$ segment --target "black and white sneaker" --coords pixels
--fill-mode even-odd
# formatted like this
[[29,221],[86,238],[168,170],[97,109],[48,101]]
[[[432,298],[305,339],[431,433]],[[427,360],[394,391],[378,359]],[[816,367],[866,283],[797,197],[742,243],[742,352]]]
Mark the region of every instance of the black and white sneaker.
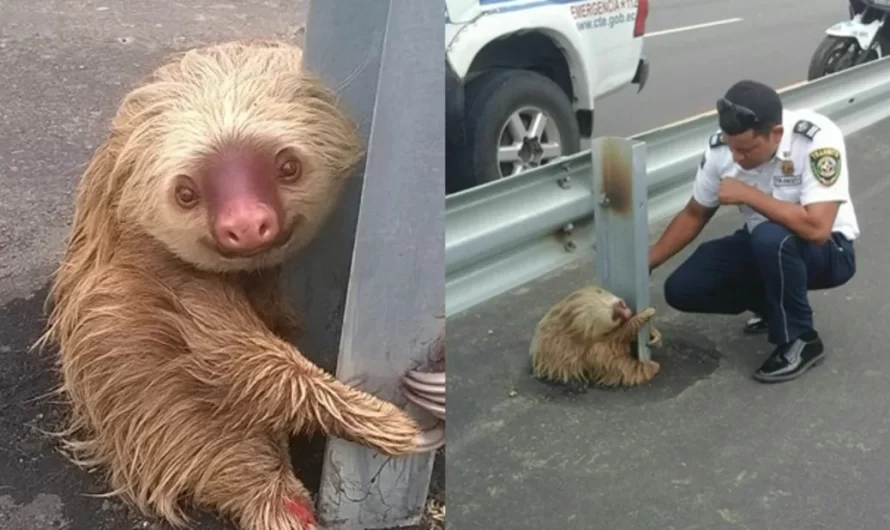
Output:
[[752,335],[761,334],[767,332],[769,328],[768,321],[762,316],[756,314],[747,321],[743,329],[743,334]]
[[824,347],[820,338],[813,332],[811,336],[804,336],[792,342],[778,346],[752,377],[763,383],[788,381],[798,377],[810,368],[818,365],[825,359]]

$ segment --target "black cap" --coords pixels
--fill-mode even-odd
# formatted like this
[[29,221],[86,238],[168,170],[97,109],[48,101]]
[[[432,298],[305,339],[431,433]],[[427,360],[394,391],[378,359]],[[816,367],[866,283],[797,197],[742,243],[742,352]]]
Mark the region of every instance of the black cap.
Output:
[[742,80],[731,86],[717,106],[720,129],[730,135],[736,135],[754,127],[755,132],[764,133],[776,125],[782,122],[783,107],[781,99],[778,94],[772,87],[753,80]]

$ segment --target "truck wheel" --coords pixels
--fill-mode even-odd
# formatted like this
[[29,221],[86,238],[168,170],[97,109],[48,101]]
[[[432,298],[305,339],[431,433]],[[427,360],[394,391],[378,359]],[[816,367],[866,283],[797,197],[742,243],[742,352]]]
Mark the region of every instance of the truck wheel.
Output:
[[555,158],[572,154],[580,151],[580,131],[571,103],[566,94],[554,81],[540,74],[525,70],[497,70],[483,73],[466,86],[465,139],[455,161],[457,176],[468,187],[515,175],[548,163]]

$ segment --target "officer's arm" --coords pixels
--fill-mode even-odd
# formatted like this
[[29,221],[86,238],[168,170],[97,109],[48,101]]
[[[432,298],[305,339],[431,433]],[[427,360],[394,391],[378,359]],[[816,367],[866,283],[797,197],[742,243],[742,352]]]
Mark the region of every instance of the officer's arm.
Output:
[[802,172],[800,204],[779,200],[754,189],[745,202],[751,207],[772,221],[782,225],[803,239],[819,244],[824,244],[829,238],[840,203],[849,200],[844,142],[840,132],[821,130],[808,147],[808,157],[806,166]]
[[669,259],[686,246],[697,236],[713,216],[720,204],[718,194],[719,190],[720,178],[718,171],[720,154],[714,147],[710,147],[702,156],[694,182],[692,196],[682,211],[677,214],[669,224],[660,238],[649,250],[649,265],[650,271]]
[[800,201],[807,213],[807,219],[813,234],[812,240],[821,244],[829,239],[840,205],[850,200],[849,181],[845,144],[841,130],[821,130],[810,146],[807,163],[802,175],[802,185]]

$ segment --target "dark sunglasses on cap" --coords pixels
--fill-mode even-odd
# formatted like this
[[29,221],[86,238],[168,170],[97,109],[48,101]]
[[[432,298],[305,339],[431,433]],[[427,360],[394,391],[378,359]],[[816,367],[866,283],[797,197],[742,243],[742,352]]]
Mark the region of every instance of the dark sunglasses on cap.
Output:
[[720,98],[716,104],[718,114],[722,122],[731,120],[742,129],[747,129],[752,128],[758,125],[760,121],[756,113],[751,109],[741,105],[736,104],[724,98]]

